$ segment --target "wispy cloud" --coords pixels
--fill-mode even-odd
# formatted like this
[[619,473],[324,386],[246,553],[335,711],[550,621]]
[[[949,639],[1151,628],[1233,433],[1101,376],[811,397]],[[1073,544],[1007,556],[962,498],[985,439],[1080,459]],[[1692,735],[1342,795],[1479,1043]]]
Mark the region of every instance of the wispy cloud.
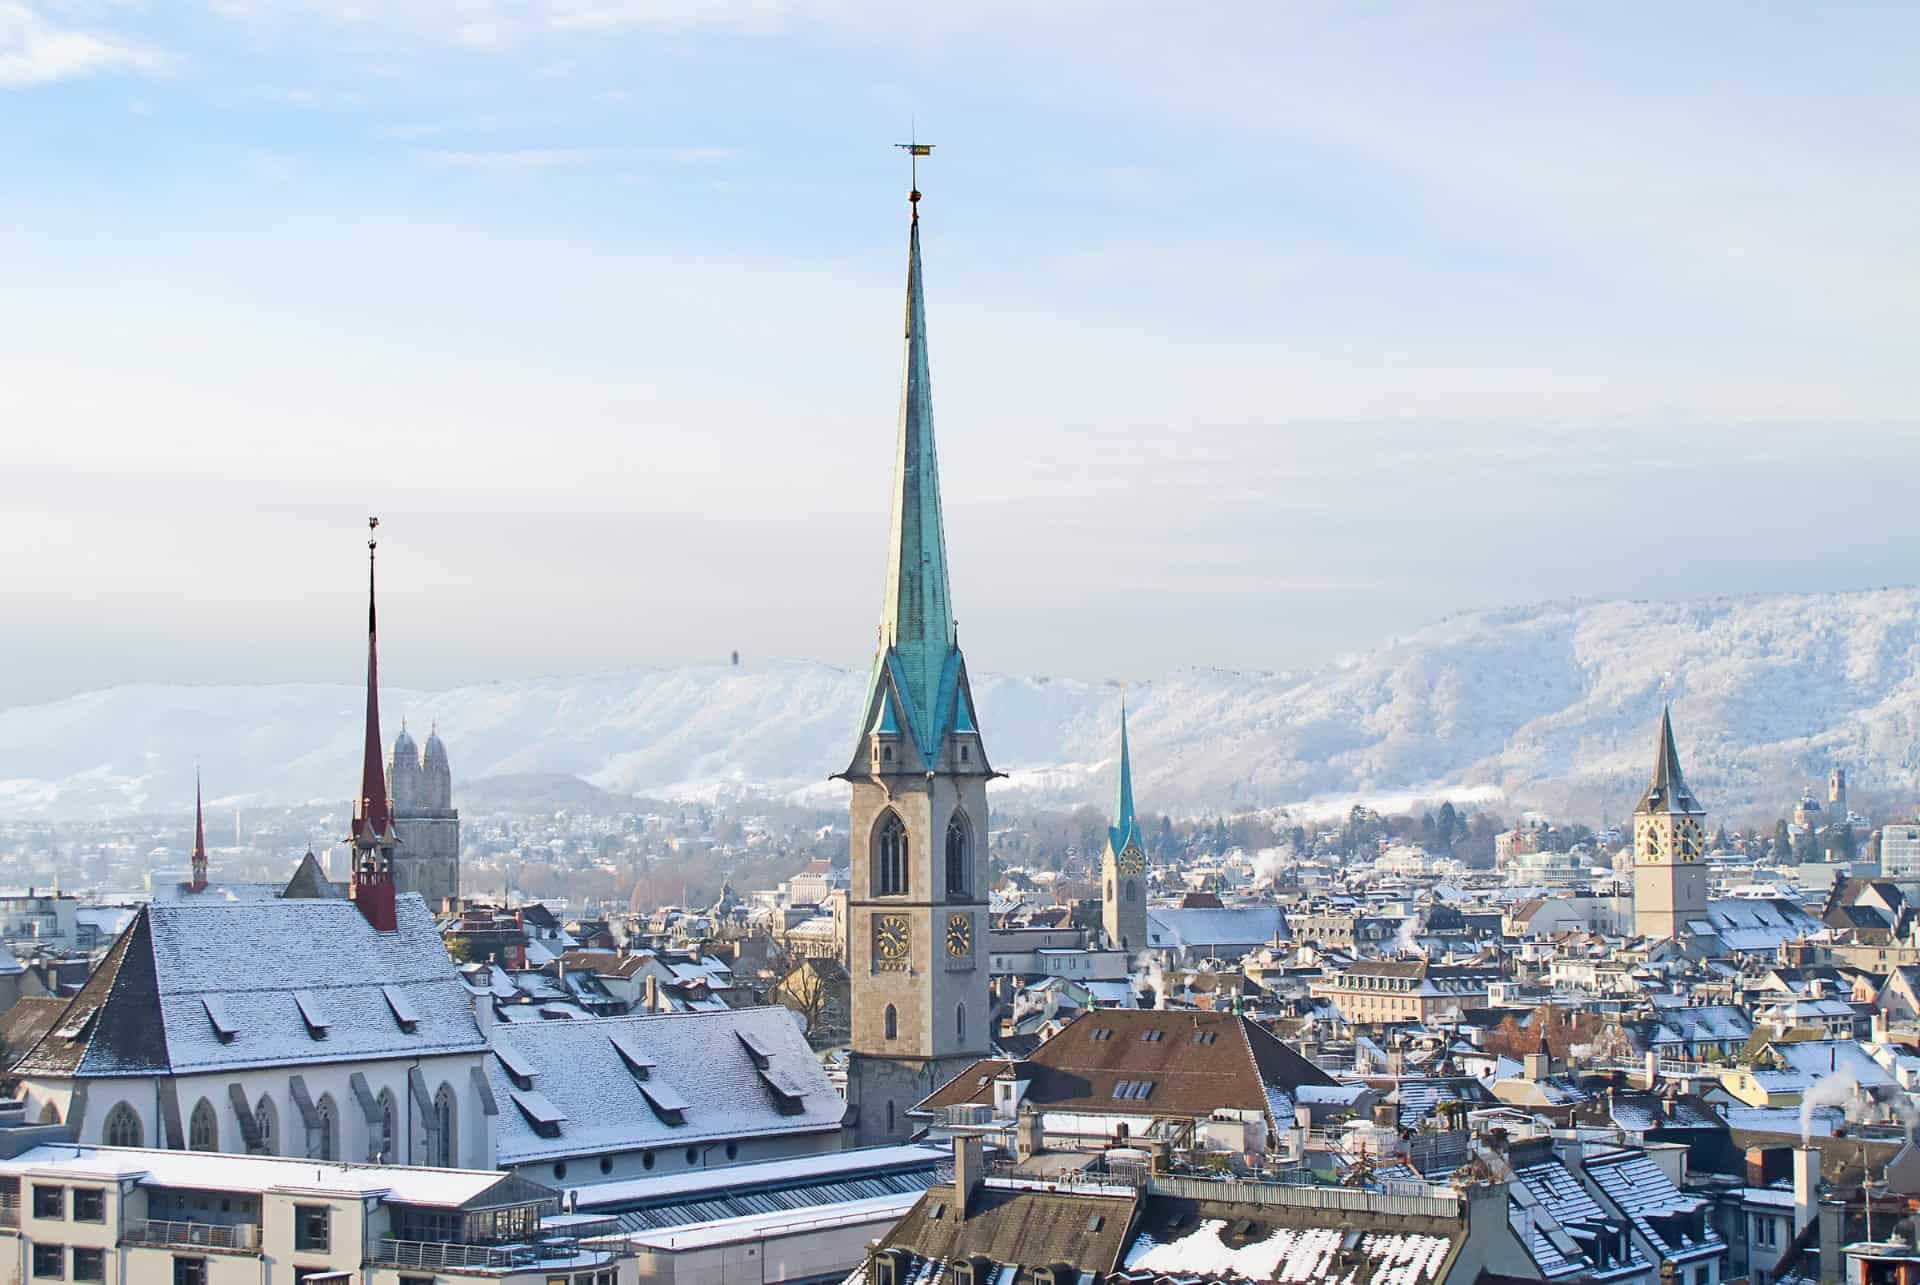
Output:
[[467,150],[437,149],[415,152],[416,158],[431,168],[448,171],[503,174],[540,172],[583,165],[592,161],[597,154],[591,149],[523,149]]
[[670,159],[677,163],[686,164],[714,164],[732,159],[736,154],[733,148],[713,146],[680,147],[669,152]]
[[112,71],[131,71],[152,74],[166,70],[172,63],[171,57],[162,51],[115,36],[60,26],[39,10],[19,0],[0,0],[0,88],[26,88]]

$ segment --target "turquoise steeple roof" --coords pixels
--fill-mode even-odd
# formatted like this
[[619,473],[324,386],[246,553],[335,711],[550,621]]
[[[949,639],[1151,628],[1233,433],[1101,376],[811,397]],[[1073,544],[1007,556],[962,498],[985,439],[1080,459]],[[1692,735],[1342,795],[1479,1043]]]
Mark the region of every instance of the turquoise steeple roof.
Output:
[[878,651],[869,688],[868,711],[884,703],[886,719],[897,718],[927,764],[933,762],[947,732],[974,729],[964,686],[951,602],[933,420],[917,210],[910,229],[903,382],[896,449],[887,577]]
[[1126,711],[1123,700],[1121,709],[1119,766],[1114,821],[1109,831],[1110,850],[1116,854],[1125,850],[1130,841],[1144,852],[1145,846],[1135,817]]

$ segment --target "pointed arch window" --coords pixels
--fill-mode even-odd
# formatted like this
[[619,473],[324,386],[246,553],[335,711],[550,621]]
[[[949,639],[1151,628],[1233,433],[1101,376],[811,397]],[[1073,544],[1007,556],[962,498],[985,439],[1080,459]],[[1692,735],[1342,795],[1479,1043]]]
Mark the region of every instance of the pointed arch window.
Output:
[[271,1098],[263,1095],[260,1099],[255,1111],[259,1141],[259,1153],[268,1156],[277,1155],[277,1110]]
[[456,1133],[457,1115],[453,1091],[449,1085],[443,1083],[434,1098],[435,1137],[434,1142],[434,1164],[440,1167],[453,1168],[457,1161]]
[[207,1099],[202,1098],[193,1109],[189,1124],[189,1150],[204,1152],[218,1152],[218,1122],[215,1110]]
[[890,810],[882,820],[875,835],[873,858],[873,896],[905,896],[909,891],[909,840],[906,826],[897,813]]
[[969,827],[964,813],[957,809],[950,820],[945,839],[946,888],[949,895],[965,896],[970,890],[971,844]]
[[317,1137],[312,1142],[312,1158],[327,1161],[338,1160],[339,1154],[337,1112],[331,1094],[322,1096],[315,1108],[316,1130]]
[[105,1145],[120,1147],[139,1147],[143,1145],[143,1127],[137,1114],[126,1102],[116,1103],[105,1119],[102,1136]]
[[967,1035],[966,1028],[966,1006],[963,1002],[956,1005],[955,1026],[955,1036],[957,1040],[965,1041]]
[[381,1118],[382,1138],[380,1142],[382,1162],[392,1164],[403,1163],[397,1129],[398,1112],[396,1099],[391,1089],[385,1089],[380,1095],[378,1101]]
[[888,1040],[896,1040],[898,1033],[897,1009],[890,1004],[885,1007],[883,1018],[884,1032],[884,1038]]

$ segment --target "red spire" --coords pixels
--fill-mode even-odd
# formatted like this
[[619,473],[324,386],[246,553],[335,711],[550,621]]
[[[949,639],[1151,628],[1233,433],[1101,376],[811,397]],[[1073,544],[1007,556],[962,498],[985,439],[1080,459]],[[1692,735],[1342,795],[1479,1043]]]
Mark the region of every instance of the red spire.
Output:
[[[391,831],[391,809],[383,762],[382,740],[379,723],[377,672],[377,640],[374,569],[376,541],[369,539],[369,621],[366,713],[362,779],[353,826],[354,839],[369,844]],[[378,519],[369,519],[370,529],[377,528]]]
[[205,844],[201,783],[198,771],[196,771],[196,825],[194,846],[191,859],[191,892],[203,892],[207,885],[207,875],[208,861]]

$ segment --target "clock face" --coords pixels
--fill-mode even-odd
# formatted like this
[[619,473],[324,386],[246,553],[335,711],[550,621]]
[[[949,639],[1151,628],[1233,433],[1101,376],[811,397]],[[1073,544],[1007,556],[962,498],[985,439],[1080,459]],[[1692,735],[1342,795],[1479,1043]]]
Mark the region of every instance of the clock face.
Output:
[[1643,827],[1643,837],[1642,844],[1645,855],[1650,859],[1657,860],[1662,854],[1662,837],[1659,827],[1656,823],[1649,821]]
[[966,958],[971,954],[973,931],[971,915],[962,913],[951,914],[947,923],[946,945],[949,955],[955,958]]
[[1119,855],[1117,862],[1118,871],[1124,875],[1137,876],[1144,871],[1144,858],[1139,848],[1130,844]]
[[874,924],[875,955],[881,966],[903,966],[907,960],[910,948],[910,931],[907,918],[903,915],[886,914],[876,917]]

